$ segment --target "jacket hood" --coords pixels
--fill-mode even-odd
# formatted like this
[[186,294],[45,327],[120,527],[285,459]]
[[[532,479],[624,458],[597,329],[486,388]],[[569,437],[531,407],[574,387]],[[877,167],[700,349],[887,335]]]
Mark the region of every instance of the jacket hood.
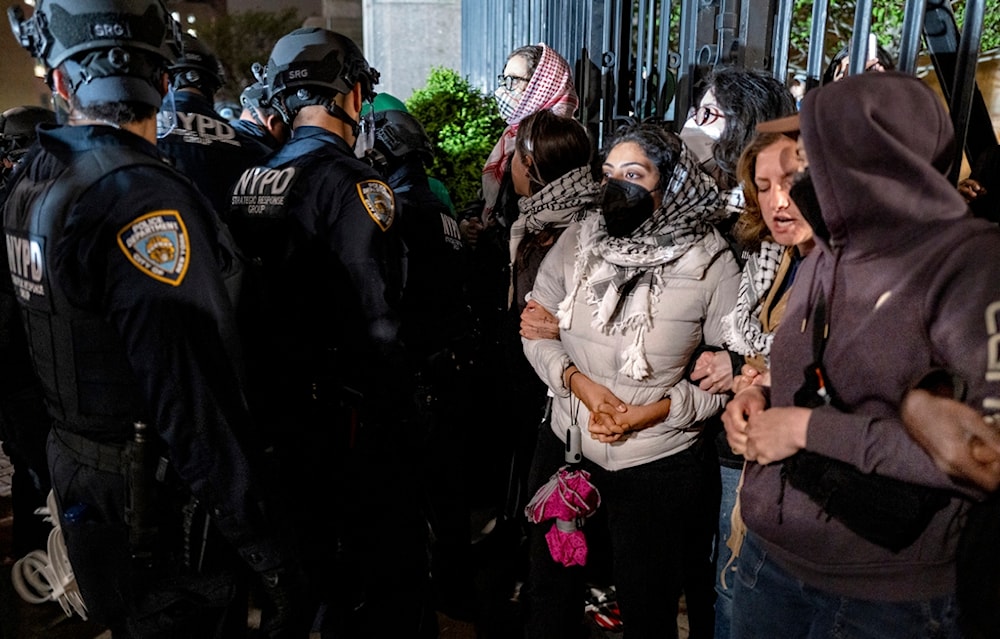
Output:
[[954,134],[951,121],[940,97],[915,76],[895,72],[859,74],[812,91],[804,99],[799,121],[813,182],[830,235],[830,244],[850,257],[882,253],[894,245],[905,246],[922,234],[933,232],[940,222],[966,217],[968,207],[946,175],[954,156]]

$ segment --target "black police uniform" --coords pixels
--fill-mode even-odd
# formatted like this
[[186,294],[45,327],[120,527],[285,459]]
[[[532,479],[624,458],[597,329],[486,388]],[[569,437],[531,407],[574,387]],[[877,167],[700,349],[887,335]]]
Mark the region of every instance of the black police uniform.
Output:
[[277,150],[281,146],[281,142],[277,139],[264,127],[256,122],[240,119],[233,119],[228,122],[238,134],[251,138],[271,151]]
[[[216,211],[220,213],[226,210],[229,204],[229,194],[236,180],[246,168],[259,162],[273,150],[259,140],[233,128],[231,124],[216,113],[210,100],[197,93],[182,90],[174,92],[174,107],[176,111],[176,124],[168,135],[158,140],[157,145],[161,152],[171,160],[177,170],[192,180],[211,201]],[[170,116],[168,100],[165,104],[165,111],[160,112],[161,128],[163,119]]]
[[394,194],[373,169],[356,158],[344,139],[320,127],[296,127],[290,140],[262,166],[247,170],[237,183],[226,221],[250,265],[241,297],[240,323],[244,331],[251,385],[251,407],[277,428],[271,435],[283,477],[281,499],[298,546],[310,560],[306,568],[331,610],[321,625],[325,631],[339,624],[349,624],[352,611],[361,611],[365,628],[376,636],[412,636],[420,592],[411,586],[426,571],[423,541],[427,529],[416,508],[415,482],[408,470],[405,424],[412,405],[410,374],[400,336],[399,307],[405,264],[395,222]]
[[[115,636],[216,636],[246,627],[245,600],[240,615],[232,571],[206,568],[223,548],[200,550],[201,530],[189,530],[179,507],[192,495],[207,510],[214,526],[253,570],[273,577],[282,566],[280,553],[267,529],[246,449],[251,423],[240,382],[239,357],[231,303],[220,270],[228,255],[207,212],[208,203],[187,180],[164,163],[153,145],[133,134],[102,125],[44,129],[38,138],[44,150],[32,159],[13,188],[4,211],[3,290],[18,300],[53,424],[48,444],[48,461],[70,560],[91,618],[110,625]],[[136,421],[147,423],[146,444],[135,443]]]
[[475,606],[474,571],[471,542],[471,517],[472,469],[479,459],[470,448],[470,432],[479,428],[474,417],[481,409],[478,387],[476,339],[464,284],[468,256],[456,222],[446,204],[430,189],[428,178],[419,158],[413,153],[405,161],[393,161],[386,180],[396,195],[402,233],[407,247],[407,278],[403,297],[402,324],[404,339],[416,370],[423,441],[419,449],[430,523],[434,539],[431,552],[432,594],[435,607],[456,618],[472,619]]

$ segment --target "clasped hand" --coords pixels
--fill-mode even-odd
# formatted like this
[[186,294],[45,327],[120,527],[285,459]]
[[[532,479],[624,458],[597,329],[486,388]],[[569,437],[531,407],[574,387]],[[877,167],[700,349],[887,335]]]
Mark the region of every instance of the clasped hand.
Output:
[[603,443],[614,443],[626,437],[629,433],[646,428],[664,419],[669,412],[670,400],[665,399],[651,405],[635,405],[624,402],[606,387],[588,378],[582,372],[573,375],[571,390],[589,410],[588,430],[591,438]]
[[722,417],[727,436],[727,441],[734,452],[762,465],[785,459],[805,447],[808,423],[812,411],[806,408],[792,407],[768,408],[767,396],[762,386],[751,385],[738,392],[727,405]]

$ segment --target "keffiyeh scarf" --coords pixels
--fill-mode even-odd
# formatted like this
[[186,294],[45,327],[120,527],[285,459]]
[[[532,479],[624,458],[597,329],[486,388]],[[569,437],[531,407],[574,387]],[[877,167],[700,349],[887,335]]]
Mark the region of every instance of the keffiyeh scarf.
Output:
[[760,308],[762,301],[774,283],[786,247],[770,241],[764,241],[758,251],[750,255],[745,264],[741,275],[738,298],[734,309],[724,320],[726,334],[725,345],[731,351],[747,356],[761,355],[768,361],[774,333],[765,333],[760,320]]
[[586,209],[594,204],[600,190],[598,185],[593,179],[588,165],[572,170],[546,185],[532,196],[521,198],[518,203],[520,214],[516,221],[512,224],[510,234],[510,260],[514,263],[518,246],[528,232],[536,233],[548,228],[562,228],[568,226],[573,220],[581,218]]
[[651,371],[645,352],[644,335],[650,327],[662,287],[663,267],[681,258],[693,244],[710,232],[711,225],[725,215],[714,180],[698,168],[697,161],[684,149],[665,190],[661,206],[628,237],[617,238],[608,236],[602,215],[590,215],[581,223],[572,285],[567,296],[559,305],[557,314],[562,331],[571,328],[576,297],[583,291],[587,304],[593,308],[592,325],[606,335],[619,334],[634,330],[634,338],[623,354],[623,363],[620,372],[635,380],[643,380]]
[[573,85],[572,72],[566,60],[556,52],[543,43],[538,43],[542,50],[542,55],[523,93],[516,109],[507,121],[508,125],[488,157],[483,170],[482,188],[485,205],[482,222],[488,224],[492,216],[492,211],[497,199],[502,178],[513,152],[517,128],[522,119],[542,109],[548,109],[563,117],[571,117],[577,109],[578,98]]

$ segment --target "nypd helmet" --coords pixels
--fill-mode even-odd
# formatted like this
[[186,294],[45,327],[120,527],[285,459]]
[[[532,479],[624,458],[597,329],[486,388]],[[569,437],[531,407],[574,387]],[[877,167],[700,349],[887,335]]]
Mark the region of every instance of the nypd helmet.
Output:
[[170,66],[169,71],[174,89],[194,88],[200,91],[207,97],[211,98],[221,87],[225,80],[225,73],[219,59],[204,42],[187,32],[182,32],[182,53]]
[[316,95],[348,94],[356,83],[361,83],[363,100],[369,101],[374,97],[373,86],[379,81],[379,72],[369,65],[362,52],[351,39],[341,34],[318,27],[308,27],[295,30],[279,39],[272,50],[266,69],[267,89],[269,97],[285,100],[291,95],[297,94],[299,98]]
[[57,123],[56,114],[51,110],[36,106],[19,106],[8,109],[0,114],[0,159],[7,160],[14,165],[37,138],[36,127],[41,123]]
[[32,56],[43,62],[49,72],[61,65],[81,107],[103,102],[135,101],[155,106],[160,104],[159,84],[162,72],[180,55],[181,47],[178,26],[167,10],[163,0],[38,0],[32,16],[26,19],[20,6],[11,7],[8,12],[13,33],[18,41]]
[[414,116],[407,112],[399,110],[390,110],[380,111],[376,110],[374,118],[375,130],[375,148],[384,154],[397,159],[403,159],[414,153],[425,165],[429,165],[433,162],[434,148],[422,125]]

